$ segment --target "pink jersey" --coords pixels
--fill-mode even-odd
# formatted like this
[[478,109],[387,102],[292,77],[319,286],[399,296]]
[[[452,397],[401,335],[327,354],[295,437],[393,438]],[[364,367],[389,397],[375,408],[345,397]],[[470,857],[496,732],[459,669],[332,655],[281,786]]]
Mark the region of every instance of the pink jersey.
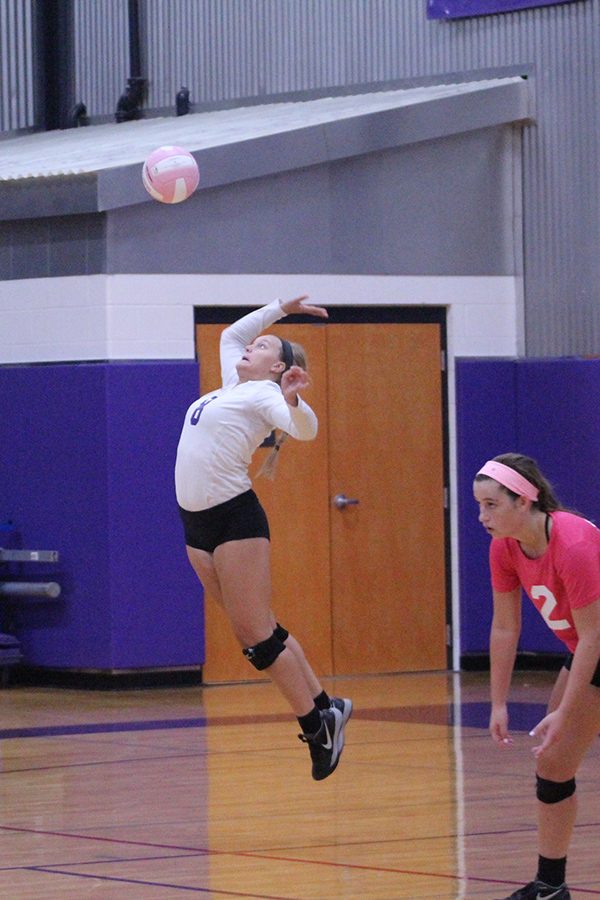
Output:
[[552,631],[573,653],[579,640],[573,620],[572,610],[586,606],[600,599],[600,530],[588,520],[566,511],[551,512],[552,526],[548,548],[538,559],[528,559],[514,538],[493,538],[490,548],[490,563],[493,587],[496,591],[508,592],[522,586]]

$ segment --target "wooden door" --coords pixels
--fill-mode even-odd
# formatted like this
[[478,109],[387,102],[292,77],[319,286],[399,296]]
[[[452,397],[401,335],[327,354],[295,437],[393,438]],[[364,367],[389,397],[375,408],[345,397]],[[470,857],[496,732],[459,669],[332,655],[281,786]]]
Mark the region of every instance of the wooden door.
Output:
[[[443,491],[444,456],[439,324],[282,324],[269,329],[306,346],[312,383],[306,395],[321,423],[316,441],[307,443],[288,440],[282,449],[275,482],[258,477],[253,484],[269,516],[272,537],[273,605],[278,619],[300,640],[312,665],[320,675],[441,669],[446,668],[446,572]],[[206,654],[203,676],[205,683],[254,680],[260,675],[249,668],[221,611],[209,596],[205,604]],[[219,383],[218,338],[223,325],[200,325],[196,328],[202,392]],[[331,501],[339,493],[360,502],[339,510]],[[267,451],[259,448],[251,472],[257,471]]]
[[330,504],[334,670],[336,674],[374,673],[441,669],[446,667],[446,576],[444,510],[444,461],[439,324],[347,324],[328,326],[328,359],[330,498],[341,494],[360,502],[340,509]]

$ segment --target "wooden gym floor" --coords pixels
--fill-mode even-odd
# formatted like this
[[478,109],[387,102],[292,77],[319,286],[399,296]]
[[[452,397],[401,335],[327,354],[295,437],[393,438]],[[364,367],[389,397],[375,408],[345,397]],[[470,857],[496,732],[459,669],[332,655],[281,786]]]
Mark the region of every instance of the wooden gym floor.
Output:
[[[401,900],[504,897],[533,876],[536,859],[532,758],[527,730],[541,717],[552,676],[541,672],[517,674],[513,709],[514,747],[500,750],[487,737],[487,675],[432,673],[330,680],[325,685],[332,693],[353,697],[356,711],[348,726],[346,747],[338,770],[323,783],[312,782],[307,748],[296,738],[297,728],[276,691],[268,684],[114,692],[10,687],[0,693],[0,897],[9,900],[87,900],[164,900],[194,895],[210,898],[260,898],[264,900]],[[595,746],[579,775],[580,812],[570,859],[569,880],[575,898],[600,897],[600,746]]]

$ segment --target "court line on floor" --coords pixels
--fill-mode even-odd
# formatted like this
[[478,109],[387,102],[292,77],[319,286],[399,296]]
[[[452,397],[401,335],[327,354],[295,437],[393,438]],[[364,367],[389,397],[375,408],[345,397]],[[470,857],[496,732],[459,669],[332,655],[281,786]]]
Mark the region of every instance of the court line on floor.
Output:
[[258,894],[252,893],[232,891],[210,887],[206,888],[143,880],[123,877],[98,875],[60,870],[44,867],[35,866],[31,867],[24,867],[26,871],[31,871],[65,876],[75,878],[93,879],[108,882],[113,882],[145,886],[150,888],[154,887],[175,890],[208,894],[212,896],[223,896],[243,898],[250,900],[293,900],[289,896],[285,897],[277,895]]
[[197,759],[207,755],[207,751],[197,751],[193,752],[146,756],[126,757],[118,759],[107,759],[91,760],[84,762],[57,763],[52,765],[36,766],[21,768],[0,770],[0,777],[11,775],[30,774],[35,772],[39,773],[58,770],[73,769],[100,766],[109,766],[121,764],[134,764],[148,762],[160,762],[185,759]]
[[[289,743],[285,742],[280,745],[273,743],[267,752],[264,748],[226,749],[202,748],[188,752],[167,752],[145,756],[124,757],[113,759],[98,759],[81,762],[58,763],[47,765],[30,766],[18,768],[0,768],[0,778],[5,778],[12,775],[17,775],[87,767],[106,766],[122,764],[134,764],[147,762],[157,762],[181,759],[200,759],[208,756],[215,757],[237,756],[241,753],[254,754],[266,754],[290,750]],[[393,743],[391,738],[384,740],[371,740],[370,746]],[[430,741],[434,742],[440,739],[436,737],[425,737],[420,736],[418,740],[420,744]],[[405,739],[403,743],[409,743],[412,739]],[[357,760],[358,765],[362,764]],[[127,747],[128,742],[124,742]]]
[[206,857],[206,853],[195,851],[180,853],[172,853],[149,856],[118,856],[102,859],[78,860],[77,862],[47,863],[42,863],[30,865],[17,865],[0,867],[0,874],[12,871],[30,870],[38,868],[44,868],[106,865],[152,861],[171,860],[199,857]]
[[[293,863],[332,868],[343,868],[351,870],[376,872],[417,877],[437,878],[457,882],[464,881],[464,877],[454,874],[351,863],[344,863],[326,860],[319,860],[283,855],[279,856],[259,851],[232,851],[191,847],[125,839],[53,831],[0,825],[0,831],[60,837],[70,839],[153,848],[159,850],[170,850],[187,851],[207,856],[224,856]],[[467,875],[467,882],[514,886],[517,882]],[[590,890],[583,889],[584,893],[600,896],[600,890]]]
[[[260,724],[291,721],[288,713],[256,714],[232,716],[204,716],[175,719],[141,720],[45,726],[36,726],[0,729],[0,740],[92,734],[195,728],[205,728],[209,726],[226,726],[248,724]],[[452,726],[454,722],[454,708],[447,704],[432,704],[419,706],[398,706],[355,709],[352,719],[429,725]],[[513,703],[508,706],[515,731],[530,730],[532,718],[542,718],[546,710],[545,704]],[[461,722],[463,727],[487,728],[489,716],[489,703],[485,702],[462,703]]]

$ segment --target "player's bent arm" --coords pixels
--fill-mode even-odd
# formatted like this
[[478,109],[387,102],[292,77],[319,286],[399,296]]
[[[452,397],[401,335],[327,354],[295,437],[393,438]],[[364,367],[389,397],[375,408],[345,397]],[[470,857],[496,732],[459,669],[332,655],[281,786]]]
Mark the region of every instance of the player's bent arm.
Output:
[[521,588],[508,592],[493,591],[494,610],[490,638],[490,678],[492,711],[503,711],[506,707],[521,628]]
[[297,407],[292,407],[288,406],[290,413],[290,419],[292,427],[287,429],[290,435],[298,440],[308,441],[315,439],[318,431],[318,420],[312,408],[299,396],[297,398]]
[[278,396],[268,398],[268,405],[263,406],[262,413],[271,427],[285,432],[297,440],[308,441],[312,440],[316,437],[318,430],[318,423],[317,416],[309,405],[298,394],[296,407],[286,402],[280,392]]

